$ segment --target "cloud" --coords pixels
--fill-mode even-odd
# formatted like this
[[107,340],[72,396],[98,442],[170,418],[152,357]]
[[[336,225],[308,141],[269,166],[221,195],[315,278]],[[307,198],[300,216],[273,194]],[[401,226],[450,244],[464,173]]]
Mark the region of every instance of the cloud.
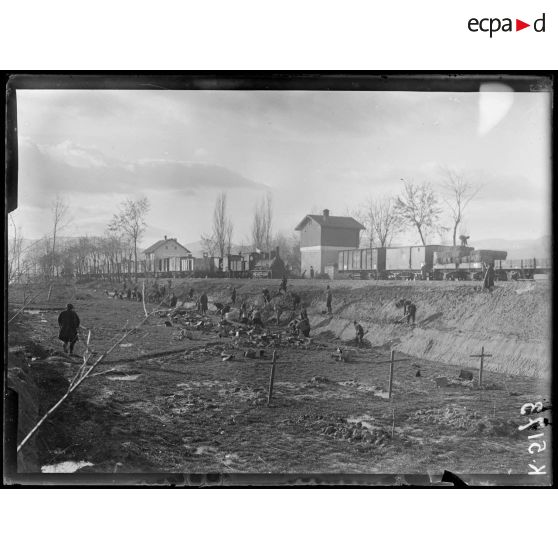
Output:
[[224,166],[199,162],[175,161],[164,159],[145,159],[132,162],[110,158],[97,149],[80,145],[67,141],[61,143],[48,145],[39,145],[29,140],[20,141],[19,159],[20,167],[20,192],[28,205],[41,206],[58,192],[71,195],[81,193],[139,195],[155,190],[159,192],[164,191],[193,197],[202,189],[213,189],[225,191],[243,189],[255,191],[266,191],[269,187],[265,184],[252,180],[233,170]]

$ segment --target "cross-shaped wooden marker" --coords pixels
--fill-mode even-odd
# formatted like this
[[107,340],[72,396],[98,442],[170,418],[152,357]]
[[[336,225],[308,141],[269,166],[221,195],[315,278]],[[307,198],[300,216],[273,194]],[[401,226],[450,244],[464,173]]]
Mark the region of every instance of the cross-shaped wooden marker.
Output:
[[493,357],[491,356],[493,355],[484,353],[484,346],[482,346],[481,349],[481,354],[477,355],[470,355],[471,358],[480,358],[479,379],[479,387],[482,386],[482,378],[483,372],[484,358],[489,357]]
[[392,393],[392,387],[394,367],[394,362],[406,361],[410,359],[408,358],[395,359],[395,352],[393,349],[391,352],[391,356],[390,360],[377,362],[377,364],[390,363],[389,380],[388,394],[388,398],[391,399]]

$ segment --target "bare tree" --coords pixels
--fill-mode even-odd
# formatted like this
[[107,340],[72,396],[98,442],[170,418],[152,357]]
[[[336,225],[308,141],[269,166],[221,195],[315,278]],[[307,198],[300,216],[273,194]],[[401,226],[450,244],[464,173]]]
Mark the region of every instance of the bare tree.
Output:
[[449,210],[452,221],[453,237],[453,245],[457,246],[457,236],[458,230],[464,218],[465,211],[470,202],[477,196],[483,184],[475,184],[467,178],[464,174],[448,168],[443,170],[444,177],[441,184],[444,194],[442,199],[447,206]]
[[269,253],[271,249],[273,233],[273,203],[272,196],[268,192],[263,203],[264,209],[264,220],[263,224],[264,230],[264,239],[267,253]]
[[50,262],[48,270],[48,276],[53,277],[56,265],[56,246],[58,235],[69,223],[69,214],[68,216],[69,207],[62,197],[59,194],[51,205],[52,221],[52,238],[50,254]]
[[225,233],[225,243],[226,253],[230,255],[232,248],[232,239],[234,227],[232,221],[229,219],[226,226]]
[[274,246],[279,248],[279,253],[280,257],[283,261],[294,273],[298,274],[300,271],[300,244],[298,235],[295,233],[290,234],[287,238],[283,233],[279,232],[275,235],[273,242]]
[[273,202],[271,194],[269,192],[262,200],[254,206],[253,220],[252,225],[252,242],[254,249],[261,250],[270,251],[273,241]]
[[211,234],[205,234],[201,236],[202,244],[205,250],[211,255],[217,254],[221,259],[231,250],[232,242],[233,226],[232,222],[227,215],[227,198],[226,193],[221,192],[218,196],[215,203],[213,215],[213,228]]
[[265,213],[265,209],[263,199],[260,203],[256,203],[254,207],[251,235],[252,237],[252,244],[254,250],[263,250],[265,242],[265,233],[264,229]]
[[138,267],[137,246],[146,228],[146,223],[145,219],[150,207],[149,200],[145,197],[138,200],[127,199],[121,206],[120,212],[114,215],[113,219],[109,225],[109,230],[116,232],[119,231],[128,238],[133,246],[134,262],[134,270],[137,280]]
[[10,213],[10,219],[13,230],[13,237],[9,240],[8,255],[8,282],[10,283],[19,281],[22,271],[23,238],[21,234],[21,229],[18,229],[12,215]]
[[375,244],[381,247],[386,247],[391,245],[394,237],[402,228],[402,221],[400,213],[396,209],[396,199],[391,197],[384,197],[379,199],[369,198],[363,208],[359,212],[359,216],[366,228],[366,234],[371,248]]
[[435,228],[441,212],[436,196],[430,185],[426,183],[418,185],[406,180],[402,179],[404,183],[404,189],[402,194],[396,198],[395,205],[395,209],[402,223],[406,224],[416,228],[422,243],[425,247],[427,238],[427,234]]
[[201,240],[202,246],[204,253],[206,253],[210,256],[214,256],[216,252],[216,245],[212,234],[201,234]]

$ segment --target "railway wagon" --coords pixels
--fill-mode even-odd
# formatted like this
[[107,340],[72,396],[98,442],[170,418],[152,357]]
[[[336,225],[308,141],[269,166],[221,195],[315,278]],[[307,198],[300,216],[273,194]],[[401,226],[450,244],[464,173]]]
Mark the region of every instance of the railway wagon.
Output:
[[417,246],[395,247],[386,248],[386,271],[405,271],[420,272],[423,263],[429,271],[432,268],[434,261],[434,253],[446,247],[439,245],[427,245],[425,246]]
[[428,245],[426,246],[413,246],[341,250],[338,257],[338,270],[341,275],[364,278],[368,277],[379,278],[389,277],[391,273],[399,274],[404,273],[413,274],[421,271],[423,265],[426,265],[427,270],[431,270],[433,265],[435,251],[443,247],[439,245]]
[[338,269],[340,273],[347,272],[373,272],[372,274],[385,270],[385,260],[386,248],[369,248],[367,249],[341,250],[338,255]]

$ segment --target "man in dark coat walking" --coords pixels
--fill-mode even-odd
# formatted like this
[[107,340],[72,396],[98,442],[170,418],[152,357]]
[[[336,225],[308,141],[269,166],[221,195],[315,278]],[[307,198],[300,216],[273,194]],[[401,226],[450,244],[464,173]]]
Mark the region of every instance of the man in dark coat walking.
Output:
[[67,304],[67,308],[65,311],[61,312],[58,318],[58,324],[60,329],[59,334],[59,339],[64,342],[63,349],[65,353],[67,353],[69,344],[69,354],[72,355],[73,353],[74,346],[78,339],[78,329],[80,326],[80,320],[77,314],[74,310],[72,304]]

